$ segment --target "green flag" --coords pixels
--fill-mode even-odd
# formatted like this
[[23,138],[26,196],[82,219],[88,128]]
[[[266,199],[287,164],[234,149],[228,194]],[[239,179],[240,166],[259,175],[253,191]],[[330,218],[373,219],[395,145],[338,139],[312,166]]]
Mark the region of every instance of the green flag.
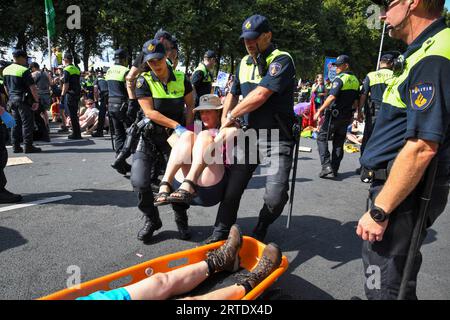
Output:
[[52,0],[45,0],[45,6],[46,22],[48,35],[50,38],[54,37],[56,32],[55,23],[55,11],[54,9]]

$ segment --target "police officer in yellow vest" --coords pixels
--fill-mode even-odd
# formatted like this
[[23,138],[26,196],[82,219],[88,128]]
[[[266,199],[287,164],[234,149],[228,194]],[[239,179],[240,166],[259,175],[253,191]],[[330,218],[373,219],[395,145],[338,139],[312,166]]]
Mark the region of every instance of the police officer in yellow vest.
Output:
[[63,70],[63,86],[62,91],[61,98],[65,106],[65,109],[69,111],[71,121],[72,129],[72,134],[68,136],[68,139],[77,140],[82,139],[78,115],[78,106],[81,96],[80,71],[73,63],[73,56],[69,53],[65,53],[64,57],[64,61],[65,67]]
[[196,95],[196,106],[198,106],[199,100],[200,97],[206,94],[211,94],[212,90],[213,75],[212,71],[216,63],[216,59],[214,51],[208,50],[205,54],[203,60],[195,70],[191,78],[191,82],[194,87]]
[[[167,163],[171,149],[166,139],[174,132],[180,137],[186,130],[185,125],[193,125],[193,109],[194,105],[192,85],[183,72],[174,70],[168,65],[166,51],[163,43],[156,39],[145,42],[143,47],[144,61],[150,67],[151,71],[141,74],[136,83],[136,96],[145,115],[150,121],[143,132],[134,155],[131,173],[131,180],[134,190],[138,192],[138,207],[143,213],[146,219],[144,226],[138,233],[138,239],[146,243],[150,241],[154,232],[162,227],[162,223],[160,219],[158,210],[154,204],[154,198],[151,186],[151,180],[158,151],[163,154]],[[180,204],[172,204],[175,214],[175,220],[182,239],[186,239],[190,237],[188,230],[187,206]],[[166,186],[170,192],[171,186],[166,182],[162,182],[160,186]]]
[[27,53],[23,50],[18,49],[13,52],[14,63],[10,65],[3,70],[4,84],[6,90],[9,98],[7,109],[11,111],[16,123],[12,130],[12,136],[13,152],[16,153],[24,152],[20,145],[22,138],[24,145],[25,153],[30,153],[41,152],[41,149],[33,146],[33,139],[34,123],[33,112],[39,108],[39,98],[37,88],[32,78],[30,70],[26,67],[27,63]]
[[[362,254],[367,281],[365,291],[368,299],[396,299],[398,294],[413,229],[418,216],[422,185],[421,181],[429,164],[435,156],[438,161],[437,172],[428,208],[428,218],[425,222],[428,229],[444,210],[448,199],[450,174],[450,91],[448,87],[450,71],[450,30],[441,16],[444,8],[444,0],[412,0],[372,1],[382,6],[381,20],[385,20],[390,37],[404,41],[409,47],[394,65],[394,75],[388,82],[374,130],[360,161],[363,167],[361,178],[370,177],[372,181],[370,192],[371,207],[358,222],[357,233],[364,241]],[[406,288],[406,299],[417,299],[416,292],[417,276],[420,269],[422,258],[419,251],[413,259],[412,272]],[[427,233],[424,227],[419,237],[421,245]],[[375,275],[376,270],[378,286],[372,280]]]
[[376,118],[380,109],[384,92],[386,88],[386,82],[391,78],[393,74],[392,70],[395,56],[389,52],[381,56],[379,70],[368,73],[363,82],[363,86],[360,99],[358,113],[360,118],[362,114],[360,110],[364,110],[364,117],[365,123],[363,139],[361,147],[361,154],[363,154],[367,142],[371,135]]
[[[319,109],[314,116],[314,121],[318,119],[320,115],[325,112],[325,117],[317,138],[318,148],[322,169],[318,177],[323,178],[331,174],[336,178],[344,153],[343,146],[346,138],[347,128],[350,124],[354,113],[358,108],[360,86],[357,77],[350,72],[350,58],[346,55],[340,55],[334,64],[336,66],[337,76],[334,80],[332,87],[327,98],[324,103]],[[333,147],[331,157],[328,148],[328,141],[332,134],[333,140]]]
[[[108,111],[113,123],[115,138],[115,144],[116,158],[122,150],[126,137],[126,128],[134,122],[127,118],[127,114],[129,106],[125,79],[129,71],[127,64],[127,52],[122,49],[116,49],[114,56],[115,63],[107,72],[105,78],[108,88]],[[112,166],[120,173],[124,175],[131,170],[131,165],[124,160],[123,162],[113,164]]]
[[[277,159],[278,170],[267,177],[266,187],[263,206],[259,214],[259,220],[253,231],[253,236],[259,240],[264,240],[269,227],[281,214],[284,207],[288,200],[288,187],[289,173],[292,166],[294,139],[292,131],[296,119],[293,111],[294,99],[294,90],[297,83],[295,76],[295,68],[293,60],[289,53],[278,50],[272,43],[272,29],[266,17],[259,15],[254,15],[244,21],[241,36],[244,40],[248,55],[243,58],[237,70],[233,86],[224,103],[223,127],[234,125],[236,119],[248,114],[248,127],[259,135],[258,144],[259,152],[270,156],[267,160]],[[236,221],[241,197],[258,164],[248,161],[241,163],[231,164],[229,182],[219,208],[213,233],[205,242],[209,243],[226,238],[230,228]],[[271,137],[270,141],[263,137],[264,133]],[[239,95],[243,95],[244,99],[239,103]],[[249,150],[250,153],[256,153],[256,150]]]

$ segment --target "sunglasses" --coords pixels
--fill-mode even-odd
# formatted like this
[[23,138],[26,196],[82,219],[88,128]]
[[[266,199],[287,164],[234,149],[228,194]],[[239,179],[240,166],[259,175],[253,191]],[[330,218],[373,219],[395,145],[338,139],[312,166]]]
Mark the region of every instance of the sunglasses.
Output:
[[380,6],[386,11],[388,10],[393,3],[398,1],[400,0],[382,0]]

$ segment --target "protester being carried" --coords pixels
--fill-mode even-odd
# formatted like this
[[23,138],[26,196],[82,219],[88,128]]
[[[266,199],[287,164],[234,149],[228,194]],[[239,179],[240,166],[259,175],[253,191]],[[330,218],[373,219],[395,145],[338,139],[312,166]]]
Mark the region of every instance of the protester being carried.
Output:
[[[172,150],[159,192],[155,198],[155,207],[171,203],[183,203],[189,205],[213,206],[220,202],[224,193],[227,182],[227,175],[222,154],[216,156],[212,154],[215,150],[223,151],[223,142],[236,134],[237,129],[233,127],[224,129],[218,136],[221,120],[222,105],[219,96],[207,94],[200,97],[198,107],[193,110],[199,112],[202,123],[202,131],[197,134],[191,131],[187,131],[182,134]],[[179,188],[173,193],[173,186]]]

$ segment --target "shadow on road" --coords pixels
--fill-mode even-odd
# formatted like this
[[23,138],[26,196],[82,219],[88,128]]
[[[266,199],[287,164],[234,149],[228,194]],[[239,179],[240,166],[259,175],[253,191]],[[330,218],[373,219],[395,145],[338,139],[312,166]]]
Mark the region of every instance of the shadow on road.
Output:
[[22,236],[18,231],[8,228],[0,226],[0,253],[9,249],[21,246],[27,243],[28,241],[24,238]]

